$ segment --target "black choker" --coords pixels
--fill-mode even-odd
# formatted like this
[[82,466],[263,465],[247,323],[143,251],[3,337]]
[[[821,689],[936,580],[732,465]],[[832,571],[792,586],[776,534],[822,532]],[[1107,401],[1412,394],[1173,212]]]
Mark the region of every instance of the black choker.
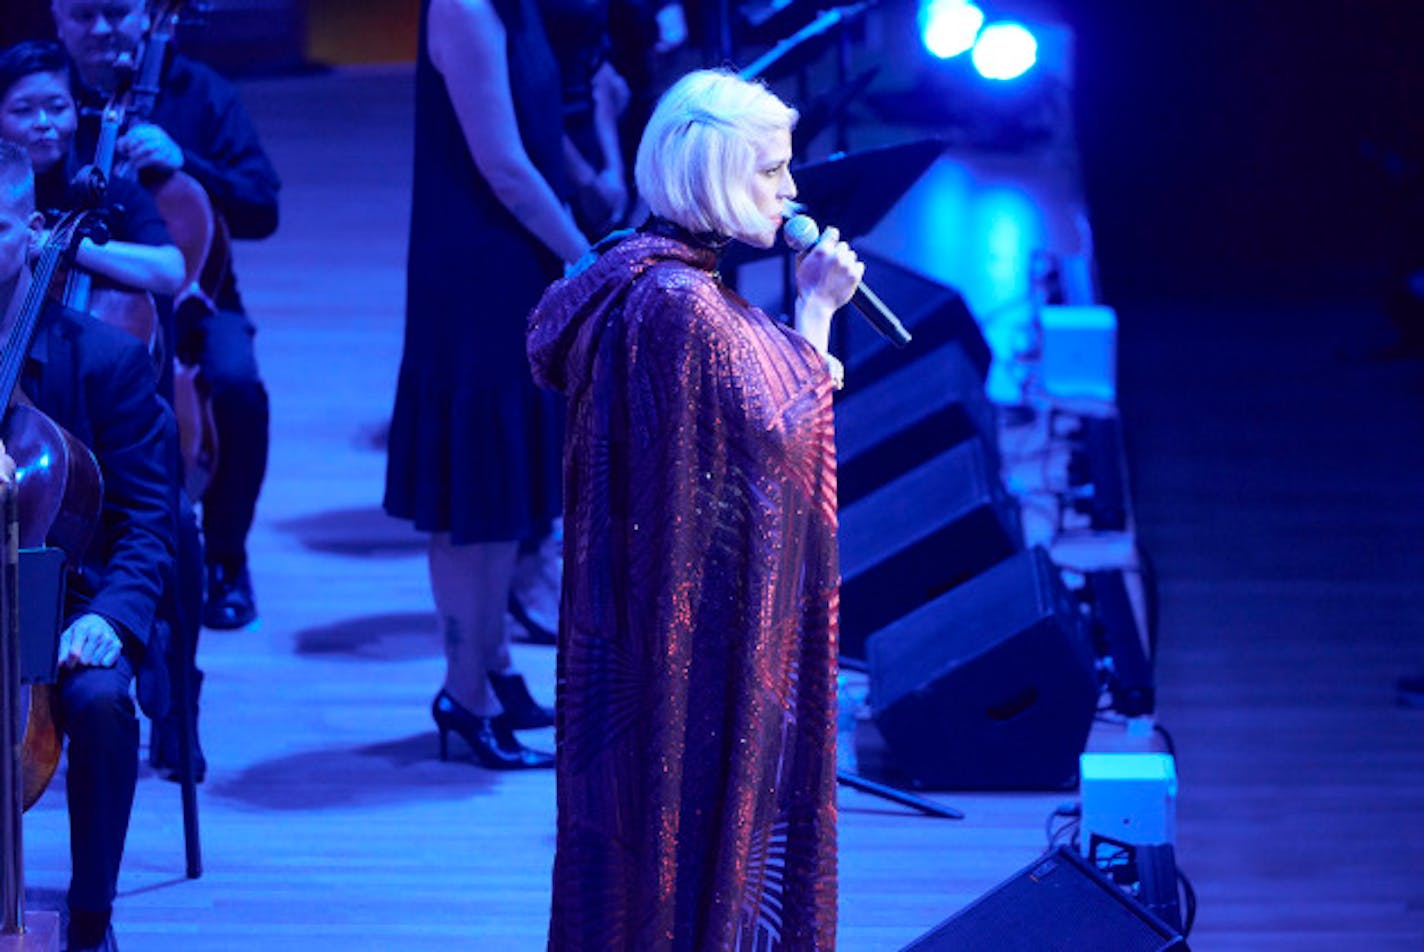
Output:
[[711,251],[720,255],[731,239],[714,231],[702,232],[694,232],[668,219],[652,214],[638,230],[644,233],[652,234],[680,241],[691,246]]

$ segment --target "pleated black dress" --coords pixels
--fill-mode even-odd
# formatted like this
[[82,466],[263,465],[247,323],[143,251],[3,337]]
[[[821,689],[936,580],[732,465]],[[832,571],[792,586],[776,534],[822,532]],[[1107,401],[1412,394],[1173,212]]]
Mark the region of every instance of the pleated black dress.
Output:
[[[390,432],[384,507],[391,515],[412,520],[419,530],[450,532],[453,543],[519,540],[539,534],[560,509],[561,399],[533,385],[525,356],[524,335],[527,316],[547,284],[561,272],[559,260],[504,209],[474,164],[442,78],[427,55],[428,0],[422,4],[420,49],[416,77],[415,170],[409,247],[405,341]],[[505,26],[511,86],[523,147],[558,194],[563,195],[560,78],[533,0],[491,0]]]

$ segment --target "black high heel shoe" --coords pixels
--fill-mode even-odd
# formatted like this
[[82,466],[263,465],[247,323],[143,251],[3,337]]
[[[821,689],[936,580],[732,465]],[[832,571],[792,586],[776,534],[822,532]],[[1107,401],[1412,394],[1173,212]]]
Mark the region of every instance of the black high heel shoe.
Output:
[[546,768],[554,766],[554,755],[524,747],[516,738],[505,714],[491,717],[476,715],[458,703],[445,691],[441,689],[432,703],[432,715],[438,731],[440,747],[440,760],[448,760],[448,734],[452,731],[461,737],[472,750],[478,763],[483,767],[496,770],[512,770]]
[[535,619],[519,596],[511,591],[507,603],[507,611],[524,630],[526,640],[532,644],[549,645],[557,645],[557,633]]
[[504,710],[504,715],[513,729],[518,730],[543,728],[555,725],[554,712],[537,703],[532,697],[522,675],[489,672],[488,676],[495,694]]

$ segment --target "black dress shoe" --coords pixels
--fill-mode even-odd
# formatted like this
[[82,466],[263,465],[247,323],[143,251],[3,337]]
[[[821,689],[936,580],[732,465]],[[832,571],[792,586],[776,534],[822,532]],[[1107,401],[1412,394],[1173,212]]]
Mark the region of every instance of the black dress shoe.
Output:
[[119,952],[119,948],[111,925],[97,944],[77,945],[70,942],[67,947],[69,952]]
[[226,630],[241,628],[253,622],[257,615],[250,577],[245,567],[236,570],[221,564],[213,564],[208,567],[207,595],[203,615],[203,623],[208,628]]
[[474,714],[454,700],[446,691],[441,690],[432,703],[432,715],[437,727],[440,745],[440,760],[448,760],[448,735],[451,730],[462,738],[474,753],[476,761],[483,767],[496,770],[515,770],[554,767],[554,755],[524,747],[515,737],[506,715],[484,716]]
[[524,554],[518,558],[508,600],[508,611],[525,630],[527,641],[537,644],[556,644],[560,605],[562,574],[562,534],[546,537],[535,551]]
[[518,730],[543,728],[555,725],[554,712],[537,703],[532,697],[522,675],[489,672],[488,676],[495,694],[504,710],[504,715],[513,729]]
[[66,946],[69,952],[118,952],[118,946],[110,920],[112,914],[70,909],[66,926]]

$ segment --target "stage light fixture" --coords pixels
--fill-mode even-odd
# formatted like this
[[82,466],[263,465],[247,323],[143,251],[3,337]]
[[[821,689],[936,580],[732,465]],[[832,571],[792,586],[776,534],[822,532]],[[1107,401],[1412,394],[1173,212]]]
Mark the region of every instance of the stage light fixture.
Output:
[[987,79],[1000,80],[1010,80],[1018,78],[1028,71],[1037,61],[1038,44],[1033,34],[1021,24],[1012,22],[997,22],[984,27],[975,42],[971,56],[973,64],[980,75]]
[[970,50],[973,46],[985,19],[985,15],[979,7],[966,0],[922,0],[919,10],[919,23],[922,41],[926,49],[939,59],[949,59]]

